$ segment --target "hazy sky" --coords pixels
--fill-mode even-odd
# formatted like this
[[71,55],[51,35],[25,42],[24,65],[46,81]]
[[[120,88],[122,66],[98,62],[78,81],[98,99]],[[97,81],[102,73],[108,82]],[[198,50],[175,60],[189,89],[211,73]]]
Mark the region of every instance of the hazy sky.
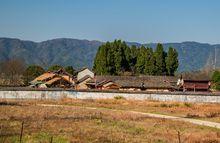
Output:
[[18,38],[26,40],[41,41],[60,37],[106,41],[109,40],[120,39],[128,41],[132,41],[144,43],[155,42],[173,42],[192,41],[214,43],[220,43],[220,0],[0,0],[0,37],[9,37]]

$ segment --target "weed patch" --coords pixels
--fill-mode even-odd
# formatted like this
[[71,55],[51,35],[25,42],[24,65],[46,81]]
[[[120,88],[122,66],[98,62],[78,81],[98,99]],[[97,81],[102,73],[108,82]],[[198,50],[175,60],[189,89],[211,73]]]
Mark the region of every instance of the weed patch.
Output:
[[117,100],[124,99],[125,101],[126,98],[122,96],[118,95],[120,96],[116,96],[113,98]]

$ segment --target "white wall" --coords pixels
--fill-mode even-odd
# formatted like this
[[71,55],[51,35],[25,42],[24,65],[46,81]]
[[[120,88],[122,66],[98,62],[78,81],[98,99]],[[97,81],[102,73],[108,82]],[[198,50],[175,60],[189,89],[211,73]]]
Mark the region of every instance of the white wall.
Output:
[[174,94],[160,94],[140,93],[121,93],[101,92],[89,92],[69,91],[0,91],[0,98],[7,99],[55,99],[59,99],[65,97],[79,99],[111,99],[115,97],[116,96],[122,96],[126,98],[126,99],[145,100],[151,100],[166,101],[170,101],[191,102],[203,102],[220,103],[220,96],[210,95],[194,95]]
[[88,69],[87,68],[81,71],[77,74],[77,80],[79,80],[87,75],[88,75],[92,78],[94,78],[94,73]]

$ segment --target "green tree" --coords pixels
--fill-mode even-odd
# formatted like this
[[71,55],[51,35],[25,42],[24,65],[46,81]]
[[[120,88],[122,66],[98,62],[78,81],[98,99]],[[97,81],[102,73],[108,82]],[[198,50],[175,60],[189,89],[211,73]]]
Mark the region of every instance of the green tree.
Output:
[[164,52],[163,45],[159,43],[156,48],[155,53],[154,51],[155,59],[155,65],[156,73],[154,74],[158,75],[162,75],[166,74],[166,66],[165,61],[166,53]]
[[98,50],[95,58],[94,63],[93,69],[96,74],[100,75],[104,75],[108,74],[107,65],[107,49],[105,44],[103,45],[101,45]]
[[75,71],[77,71],[72,67],[74,66],[67,66],[63,69],[65,69],[65,71],[72,75],[75,75]]
[[[126,43],[121,41],[122,40],[116,40],[113,42],[107,42],[99,47],[99,48],[95,57],[93,69],[97,75],[120,75],[125,73],[131,72],[134,74],[140,74],[157,75],[161,75],[166,74],[166,64],[165,59],[167,54],[164,52],[162,44],[158,44],[156,49],[154,53],[152,49],[153,48],[146,48],[143,46],[139,48],[140,47],[133,46],[129,47]],[[176,68],[176,64],[172,64],[172,68],[175,72]],[[172,70],[168,70],[171,71],[172,73]],[[178,56],[177,53],[176,56]]]
[[24,72],[23,76],[25,85],[28,85],[30,81],[31,81],[45,72],[45,71],[41,66],[35,65],[31,65],[27,67]]
[[131,52],[131,48],[126,45],[124,48],[125,60],[125,64],[124,62],[126,71],[131,71],[131,67],[133,66],[132,63],[132,57]]
[[[94,62],[93,70],[99,75],[119,75],[130,68],[128,63],[127,58],[129,58],[129,52],[128,47],[125,42],[123,42],[120,40],[116,40],[113,42],[108,42],[100,46],[97,52]],[[126,54],[124,53],[127,52]]]
[[107,61],[107,73],[110,75],[116,75],[116,70],[114,56],[114,51],[113,44],[109,42],[106,43],[107,53],[107,57],[106,55]]
[[129,61],[131,73],[132,72],[134,75],[136,71],[136,67],[135,66],[137,62],[137,57],[139,52],[139,48],[137,48],[134,44],[132,47],[131,45],[130,52],[131,60]]
[[126,47],[126,45],[124,41],[122,44],[121,40],[115,40],[114,45],[113,43],[114,47],[114,50],[115,48],[114,53],[115,67],[117,75],[118,75],[125,71],[127,66],[129,66],[125,64],[127,64],[125,55],[124,50]]
[[212,76],[212,81],[215,82],[219,82],[220,80],[220,72],[218,71],[214,71],[213,75]]
[[143,45],[140,49],[139,53],[137,57],[136,68],[136,72],[139,74],[144,74],[146,60],[148,59],[146,59],[147,55],[147,50]]
[[214,71],[213,75],[212,76],[212,83],[213,81],[212,87],[213,89],[220,90],[220,72],[218,71]]
[[146,60],[144,69],[144,73],[148,75],[155,75],[155,71],[156,73],[155,68],[155,59],[154,55],[153,50],[152,48],[147,48]]
[[56,71],[64,67],[60,66],[61,65],[53,65],[49,67],[48,70],[49,71]]
[[170,47],[167,54],[166,61],[166,66],[167,74],[173,76],[178,67],[179,63],[178,65],[178,54],[176,50],[174,48]]

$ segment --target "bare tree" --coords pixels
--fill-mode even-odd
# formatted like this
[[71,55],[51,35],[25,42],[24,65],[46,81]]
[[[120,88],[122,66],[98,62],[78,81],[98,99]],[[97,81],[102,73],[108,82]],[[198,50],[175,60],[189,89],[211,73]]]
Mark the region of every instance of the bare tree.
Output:
[[24,60],[20,59],[11,59],[7,61],[6,61],[1,64],[1,73],[3,74],[3,78],[8,80],[9,82],[7,84],[15,86],[13,85],[20,85],[21,83],[21,77],[25,69],[25,64]]

